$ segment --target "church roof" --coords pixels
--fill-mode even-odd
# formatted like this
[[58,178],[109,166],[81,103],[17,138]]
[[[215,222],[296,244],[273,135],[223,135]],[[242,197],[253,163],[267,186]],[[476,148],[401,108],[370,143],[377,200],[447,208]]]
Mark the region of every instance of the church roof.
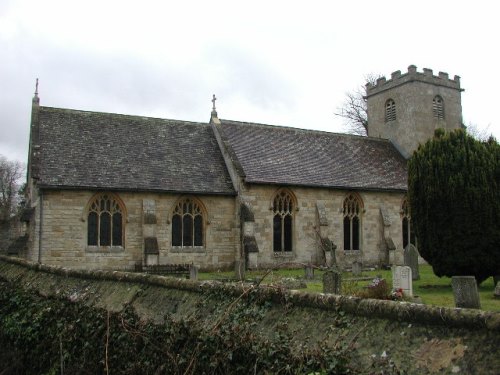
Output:
[[207,194],[235,194],[227,169],[211,128],[210,124],[152,118],[44,107],[40,107],[38,115],[39,127],[38,143],[40,147],[39,174],[41,187],[50,188],[80,188],[141,191],[162,191]]
[[223,138],[237,167],[247,183],[310,186],[349,189],[403,191],[407,190],[407,172],[406,161],[393,145],[387,140],[333,133],[225,120],[220,120]]

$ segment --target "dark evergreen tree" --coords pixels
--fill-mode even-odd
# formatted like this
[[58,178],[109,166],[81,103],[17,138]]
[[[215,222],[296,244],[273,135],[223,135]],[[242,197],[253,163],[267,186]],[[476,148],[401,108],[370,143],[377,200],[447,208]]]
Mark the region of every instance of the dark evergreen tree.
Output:
[[490,276],[500,274],[500,145],[492,138],[485,142],[477,140],[462,130],[446,133],[440,129],[435,132],[435,137],[419,147],[409,161],[408,184],[412,220],[418,239],[419,254],[433,267],[434,273],[438,276],[474,275],[479,283]]

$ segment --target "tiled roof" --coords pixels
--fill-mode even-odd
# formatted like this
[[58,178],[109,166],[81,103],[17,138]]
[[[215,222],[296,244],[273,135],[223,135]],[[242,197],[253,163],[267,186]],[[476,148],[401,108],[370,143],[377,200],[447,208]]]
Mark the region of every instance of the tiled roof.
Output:
[[241,167],[240,172],[248,183],[274,184],[372,190],[399,190],[403,191],[407,189],[407,172],[406,161],[389,141],[381,139],[291,128],[224,120],[220,120],[224,140],[231,149],[230,154],[237,158],[237,162]]
[[145,191],[163,191],[187,193],[227,194],[235,194],[228,172],[211,128],[209,124],[73,110],[44,107],[39,108],[40,179],[39,184],[43,187],[79,188]]

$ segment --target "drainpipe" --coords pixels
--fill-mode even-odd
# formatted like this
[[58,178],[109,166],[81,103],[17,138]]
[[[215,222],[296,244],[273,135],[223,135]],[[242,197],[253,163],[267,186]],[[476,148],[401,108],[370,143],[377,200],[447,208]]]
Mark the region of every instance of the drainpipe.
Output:
[[42,242],[43,214],[43,193],[40,189],[39,194],[40,213],[39,224],[39,242],[38,259],[38,263],[42,263],[41,262],[42,253],[41,255],[42,248]]

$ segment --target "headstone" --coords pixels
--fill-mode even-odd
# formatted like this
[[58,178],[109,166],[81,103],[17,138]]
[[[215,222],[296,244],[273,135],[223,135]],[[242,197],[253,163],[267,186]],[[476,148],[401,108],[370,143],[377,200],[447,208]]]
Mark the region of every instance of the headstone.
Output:
[[190,279],[193,280],[198,280],[198,266],[191,264],[190,269]]
[[352,272],[353,276],[360,276],[362,272],[362,263],[359,261],[354,261],[352,265]]
[[410,267],[412,271],[412,280],[419,280],[420,278],[419,274],[418,255],[419,255],[417,250],[415,246],[411,243],[407,245],[407,246],[404,250],[404,265]]
[[236,279],[240,280],[244,280],[245,278],[245,264],[244,260],[236,260],[235,263],[235,275]]
[[495,287],[498,283],[499,281],[500,283],[500,275],[494,275],[493,278],[494,285]]
[[496,299],[500,299],[500,282],[499,280],[496,284],[494,292],[494,298]]
[[304,267],[305,272],[305,278],[306,280],[310,280],[314,279],[314,269],[311,264],[309,264]]
[[341,274],[338,270],[334,269],[335,270],[330,270],[326,271],[323,275],[323,292],[326,293],[340,294],[341,292],[341,278],[342,280]]
[[412,273],[412,269],[408,266],[392,266],[392,272],[393,290],[402,289],[404,295],[409,297],[413,297],[413,289],[412,280],[413,282]]
[[473,308],[480,309],[480,300],[476,281],[474,276],[452,276],[452,287],[455,300],[455,306],[463,308]]

